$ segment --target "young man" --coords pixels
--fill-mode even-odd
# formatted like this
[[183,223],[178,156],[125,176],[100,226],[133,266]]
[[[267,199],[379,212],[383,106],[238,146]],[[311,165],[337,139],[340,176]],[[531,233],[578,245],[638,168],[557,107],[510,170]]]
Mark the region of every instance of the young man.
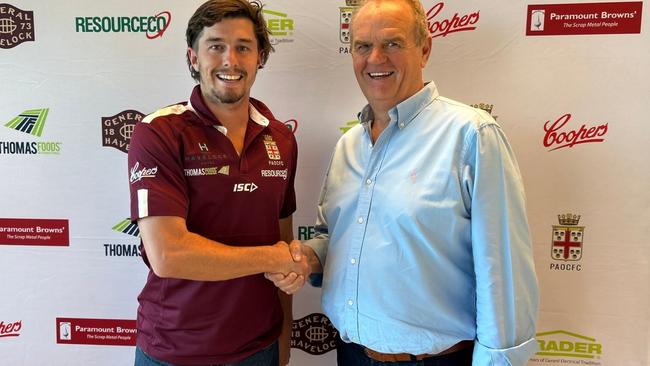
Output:
[[262,274],[269,271],[307,275],[310,267],[304,262],[293,262],[287,243],[293,240],[291,216],[296,206],[293,186],[297,163],[297,145],[292,133],[274,117],[265,105],[249,96],[258,69],[263,67],[272,49],[259,3],[242,0],[211,0],[200,6],[189,21],[187,31],[187,57],[191,75],[199,84],[194,88],[188,102],[164,108],[148,116],[136,126],[129,150],[129,166],[132,220],[137,221],[141,232],[143,258],[150,269],[147,281],[138,299],[136,365],[274,365],[287,363],[291,322],[291,298],[279,292]]
[[[370,0],[363,3],[353,17],[351,28],[353,68],[359,85],[369,104],[358,114],[361,123],[342,136],[335,149],[321,194],[316,238],[305,243],[303,258],[308,257],[315,272],[324,269],[322,306],[325,312],[339,332],[342,340],[338,345],[338,363],[342,366],[386,365],[487,366],[523,366],[538,346],[534,338],[538,303],[538,293],[525,207],[522,182],[515,158],[502,130],[487,113],[440,96],[434,83],[424,83],[422,72],[431,53],[431,38],[428,32],[425,13],[419,0]],[[287,292],[294,292],[301,284],[300,276],[266,275]]]

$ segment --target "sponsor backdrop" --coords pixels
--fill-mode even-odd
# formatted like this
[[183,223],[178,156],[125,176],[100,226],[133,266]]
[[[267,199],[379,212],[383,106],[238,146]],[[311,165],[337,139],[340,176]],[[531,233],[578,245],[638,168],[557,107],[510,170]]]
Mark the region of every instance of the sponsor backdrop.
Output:
[[[78,0],[12,0],[0,4],[0,159],[2,166],[0,189],[0,354],[2,365],[131,365],[135,338],[136,299],[147,274],[138,252],[139,230],[129,219],[126,154],[132,129],[146,115],[163,106],[187,99],[193,84],[186,67],[184,32],[188,18],[202,0],[86,2]],[[538,336],[540,351],[528,365],[565,364],[616,366],[650,365],[649,271],[650,197],[647,187],[650,176],[646,160],[650,135],[646,118],[650,88],[650,40],[643,2],[569,2],[455,1],[423,0],[433,38],[433,54],[424,74],[436,82],[443,95],[489,110],[504,128],[518,156],[528,196],[528,211],[541,290]],[[294,217],[296,238],[307,239],[313,235],[316,201],[332,147],[340,136],[353,125],[364,100],[352,73],[348,22],[356,0],[266,0],[266,14],[276,51],[254,85],[253,95],[265,101],[296,135],[300,148],[297,187],[299,207]],[[319,307],[320,290],[308,287],[296,296],[292,365],[334,365],[335,332]]]

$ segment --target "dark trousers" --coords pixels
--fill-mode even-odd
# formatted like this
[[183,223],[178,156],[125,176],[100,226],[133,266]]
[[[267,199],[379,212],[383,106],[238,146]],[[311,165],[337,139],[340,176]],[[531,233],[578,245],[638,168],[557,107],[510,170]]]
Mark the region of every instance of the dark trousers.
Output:
[[473,347],[468,347],[458,351],[444,355],[431,357],[418,361],[392,362],[383,362],[377,361],[367,356],[364,350],[364,347],[354,343],[345,343],[339,338],[337,342],[337,358],[338,366],[430,366],[471,366],[472,362],[472,357]]
[[[220,365],[215,364],[205,366],[278,366],[279,362],[279,357],[278,342],[276,341],[271,345],[260,351],[237,363]],[[134,366],[178,366],[158,360],[146,354],[138,347],[136,347],[135,362]]]

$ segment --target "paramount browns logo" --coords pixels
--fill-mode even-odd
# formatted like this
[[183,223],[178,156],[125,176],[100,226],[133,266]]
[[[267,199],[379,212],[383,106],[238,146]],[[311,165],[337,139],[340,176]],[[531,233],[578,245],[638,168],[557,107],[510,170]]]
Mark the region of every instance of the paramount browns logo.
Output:
[[136,320],[108,319],[65,318],[56,318],[56,322],[57,344],[85,344],[102,345],[125,346],[134,346],[136,342]]
[[22,320],[18,320],[20,321],[13,322],[9,322],[5,323],[4,321],[0,321],[0,338],[9,337],[16,337],[20,336],[20,333],[19,333],[22,328]]
[[443,19],[439,20],[438,16],[442,11],[445,5],[443,1],[436,4],[427,11],[427,16],[428,28],[432,38],[440,37],[444,37],[452,33],[475,30],[477,28],[476,24],[480,18],[480,11],[476,11],[468,14],[460,15],[456,13],[450,18]]
[[133,110],[126,110],[110,117],[101,117],[102,131],[102,145],[106,147],[113,147],[127,154],[129,147],[132,133],[135,127],[136,123],[141,122],[145,115],[139,111]]
[[338,333],[329,320],[324,314],[316,313],[312,313],[300,319],[294,320],[292,326],[292,330],[291,347],[300,349],[313,355],[320,355],[328,352],[336,348],[336,338]]
[[76,17],[75,22],[76,32],[89,33],[97,32],[110,33],[145,33],[148,39],[153,39],[161,37],[168,28],[171,22],[171,12],[167,11],[162,11],[152,16],[92,16]]
[[552,151],[568,147],[570,148],[579,144],[604,142],[604,136],[608,131],[608,124],[606,123],[586,128],[586,124],[582,124],[580,128],[571,130],[564,128],[572,118],[572,114],[566,113],[553,122],[549,120],[545,122],[544,127],[545,135],[543,141],[544,146],[552,149],[548,151]]
[[34,28],[33,11],[25,11],[9,4],[4,3],[0,5],[0,48],[7,49],[15,47],[24,42],[34,41],[35,37],[34,32]]
[[67,219],[31,219],[9,218],[0,218],[0,245],[21,245],[44,246],[69,246],[69,224]]

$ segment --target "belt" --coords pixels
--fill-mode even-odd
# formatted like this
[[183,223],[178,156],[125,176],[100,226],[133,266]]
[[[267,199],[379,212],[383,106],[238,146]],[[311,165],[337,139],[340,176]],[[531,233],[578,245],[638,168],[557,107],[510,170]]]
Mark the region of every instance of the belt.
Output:
[[474,341],[464,340],[437,354],[424,354],[416,355],[405,353],[392,354],[388,353],[383,353],[364,347],[365,354],[374,360],[381,362],[395,362],[414,361],[418,361],[429,358],[441,356],[459,351],[474,345]]

